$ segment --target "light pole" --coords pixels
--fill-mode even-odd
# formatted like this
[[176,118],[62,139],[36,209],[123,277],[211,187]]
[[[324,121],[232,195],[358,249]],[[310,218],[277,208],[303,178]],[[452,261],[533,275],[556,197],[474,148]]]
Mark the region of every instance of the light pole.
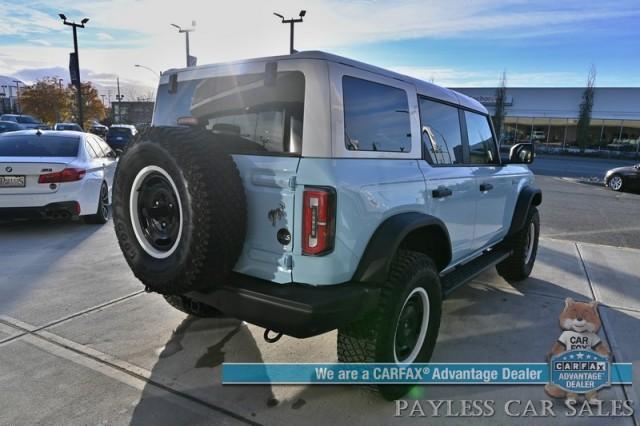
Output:
[[282,24],[290,24],[290,55],[296,52],[294,48],[294,24],[303,22],[303,18],[306,14],[306,10],[301,10],[299,14],[299,18],[293,18],[286,20],[283,15],[274,12],[273,14],[281,19]]
[[187,67],[191,66],[190,62],[190,52],[189,37],[189,33],[195,31],[196,21],[192,21],[192,28],[182,28],[179,26],[175,24],[169,24],[172,26],[178,29],[179,33],[184,33],[185,35],[186,47],[186,65]]
[[[117,77],[117,90],[116,99],[118,102],[118,114],[117,119],[118,117],[117,123],[121,123],[121,116],[122,115],[121,108],[121,104],[122,100],[124,97],[124,95],[121,95],[120,92],[119,77]],[[113,111],[113,106],[112,109]]]
[[83,129],[83,113],[82,100],[80,76],[78,51],[77,32],[77,28],[85,28],[85,24],[90,20],[87,18],[82,19],[80,24],[73,22],[68,22],[66,16],[60,12],[59,16],[63,21],[64,25],[71,26],[73,29],[74,55],[72,67],[77,75],[71,75],[72,83],[74,79],[77,91],[78,113],[78,123]]
[[135,64],[134,67],[142,68],[147,70],[151,72],[155,75],[158,76],[162,76],[162,72],[158,72],[149,67],[143,65],[137,64]]
[[14,82],[16,86],[16,113],[21,114],[20,101],[19,84],[22,82],[18,80],[13,80],[13,84]]

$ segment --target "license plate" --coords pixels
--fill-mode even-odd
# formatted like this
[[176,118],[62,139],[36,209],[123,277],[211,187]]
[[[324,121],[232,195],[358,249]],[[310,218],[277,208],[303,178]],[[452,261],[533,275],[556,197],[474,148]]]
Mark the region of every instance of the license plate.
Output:
[[5,188],[21,187],[25,187],[25,176],[0,176],[0,187]]

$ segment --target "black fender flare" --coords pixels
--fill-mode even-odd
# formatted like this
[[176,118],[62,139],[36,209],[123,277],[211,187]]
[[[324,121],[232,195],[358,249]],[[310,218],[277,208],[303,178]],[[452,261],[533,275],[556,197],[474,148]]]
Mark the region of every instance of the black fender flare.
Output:
[[[357,269],[353,277],[352,281],[379,284],[384,282],[387,278],[391,265],[394,256],[407,236],[413,232],[423,229],[427,232],[433,232],[446,247],[437,247],[438,259],[434,259],[439,270],[444,269],[451,260],[452,253],[449,233],[444,223],[439,219],[433,216],[416,212],[408,212],[391,216],[381,223],[372,236],[361,258]],[[426,240],[424,249],[428,247],[430,241]]]
[[531,207],[540,205],[542,201],[542,193],[540,189],[532,186],[525,186],[520,192],[518,196],[511,223],[507,236],[511,236],[521,230],[524,226]]

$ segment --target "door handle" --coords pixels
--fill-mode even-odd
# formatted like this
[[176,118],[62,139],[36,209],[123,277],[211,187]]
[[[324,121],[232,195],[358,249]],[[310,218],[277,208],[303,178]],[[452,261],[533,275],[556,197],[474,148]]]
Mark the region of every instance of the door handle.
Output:
[[447,197],[452,195],[452,190],[448,188],[444,187],[440,187],[432,191],[432,194],[433,198],[442,198]]
[[480,191],[483,192],[489,191],[493,189],[493,185],[488,183],[481,183],[479,187]]

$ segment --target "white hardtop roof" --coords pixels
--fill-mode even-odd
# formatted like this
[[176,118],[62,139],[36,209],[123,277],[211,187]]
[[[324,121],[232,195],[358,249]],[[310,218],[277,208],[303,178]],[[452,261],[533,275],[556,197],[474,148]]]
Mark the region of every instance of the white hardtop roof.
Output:
[[324,60],[349,66],[377,74],[397,79],[414,85],[418,93],[422,95],[458,105],[487,114],[487,110],[481,103],[470,97],[455,91],[421,80],[382,68],[347,58],[320,51],[304,51],[288,55],[254,58],[223,63],[211,64],[194,67],[170,69],[163,73],[160,82],[162,85],[168,83],[169,75],[186,71],[193,71],[237,64],[256,62],[269,62],[295,59],[296,60]]

